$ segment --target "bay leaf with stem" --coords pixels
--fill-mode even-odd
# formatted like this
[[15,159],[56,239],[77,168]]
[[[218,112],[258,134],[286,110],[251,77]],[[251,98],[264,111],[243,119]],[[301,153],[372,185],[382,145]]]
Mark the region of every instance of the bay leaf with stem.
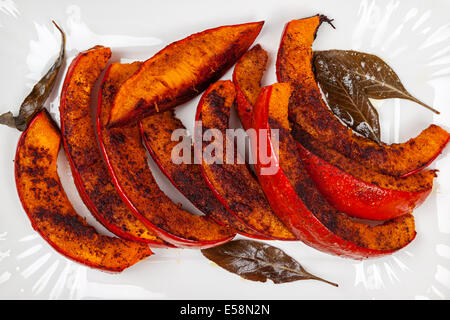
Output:
[[407,99],[413,101],[438,114],[439,112],[413,96],[406,90],[395,71],[385,62],[380,58],[371,54],[349,50],[328,50],[324,51],[315,51],[314,56],[314,70],[316,78],[325,94],[330,107],[336,116],[357,132],[368,138],[380,143],[379,121],[377,111],[370,102],[369,98],[379,99],[396,98]]
[[245,279],[253,281],[266,282],[268,278],[276,284],[308,279],[321,281],[337,287],[339,285],[313,275],[305,270],[301,264],[280,249],[262,242],[242,239],[243,240],[235,240],[216,247],[201,250],[202,254],[207,258],[228,271],[236,274]]

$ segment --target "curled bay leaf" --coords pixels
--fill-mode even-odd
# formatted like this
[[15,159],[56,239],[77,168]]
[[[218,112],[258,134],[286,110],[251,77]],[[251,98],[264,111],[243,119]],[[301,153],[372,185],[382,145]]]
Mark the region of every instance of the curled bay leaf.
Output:
[[234,240],[220,246],[201,250],[203,255],[207,258],[228,271],[236,274],[245,279],[255,281],[266,282],[268,278],[277,284],[282,283],[308,279],[321,281],[337,287],[338,285],[313,275],[306,271],[301,264],[280,249],[272,246],[265,243],[251,240]]
[[56,60],[44,76],[34,86],[32,90],[22,103],[19,112],[18,116],[13,116],[13,112],[8,112],[0,115],[0,124],[6,125],[13,128],[23,131],[28,127],[28,125],[36,114],[42,109],[56,82],[56,79],[60,69],[64,61],[65,53],[65,34],[61,28],[53,21],[52,22],[61,34],[61,43],[59,55]]
[[417,103],[436,113],[440,113],[414,97],[405,89],[397,75],[390,66],[377,56],[360,52],[345,50],[328,50],[314,52],[314,69],[316,78],[325,94],[330,107],[337,117],[358,133],[379,143],[380,139],[379,117],[376,110],[370,102],[369,98],[379,99],[396,98],[408,99]]

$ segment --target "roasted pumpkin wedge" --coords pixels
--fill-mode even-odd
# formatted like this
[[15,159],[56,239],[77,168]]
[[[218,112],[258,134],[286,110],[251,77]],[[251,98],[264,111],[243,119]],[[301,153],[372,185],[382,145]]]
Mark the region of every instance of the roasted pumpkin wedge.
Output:
[[[346,215],[335,210],[320,193],[301,162],[295,142],[291,136],[288,119],[288,106],[291,93],[291,88],[289,84],[280,83],[263,88],[254,109],[252,126],[257,130],[268,130],[264,143],[260,140],[251,144],[257,149],[264,146],[278,169],[274,175],[263,175],[261,170],[267,167],[258,156],[256,168],[257,174],[262,187],[274,211],[296,236],[310,246],[322,251],[341,256],[357,259],[380,256],[389,254],[409,244],[415,238],[414,217],[409,214],[387,221],[382,224],[374,226],[355,221]],[[276,150],[272,141],[270,131],[276,129],[279,133],[279,150],[278,155],[270,150]]]
[[153,246],[163,246],[164,242],[142,224],[132,213],[117,193],[98,146],[95,130],[95,119],[92,115],[91,108],[91,101],[92,91],[96,81],[105,67],[111,55],[111,49],[101,46],[97,46],[77,55],[70,65],[64,82],[60,99],[60,121],[64,148],[68,158],[76,187],[83,201],[89,209],[93,216],[109,230],[118,236],[126,239],[147,242]]
[[221,224],[229,227],[248,237],[261,239],[262,237],[244,224],[230,213],[226,209],[217,199],[205,182],[201,174],[201,166],[193,162],[193,147],[189,156],[190,163],[183,163],[175,164],[172,160],[172,152],[176,149],[179,142],[172,140],[172,133],[176,130],[185,130],[184,125],[174,115],[172,109],[167,111],[155,114],[144,119],[140,123],[141,135],[149,153],[160,169],[168,178],[176,188],[202,212]]
[[385,144],[379,145],[375,142],[356,134],[344,125],[336,118],[323,100],[312,69],[312,60],[313,54],[311,46],[315,38],[318,29],[322,22],[327,21],[326,17],[318,15],[313,17],[291,21],[286,25],[279,48],[276,65],[278,82],[292,83],[294,93],[291,98],[289,110],[289,117],[293,123],[294,137],[301,143],[305,142],[307,134],[341,153],[345,156],[361,163],[371,169],[387,175],[404,176],[420,171],[433,161],[441,152],[448,142],[450,136],[448,132],[436,125],[431,125],[418,136],[403,143],[389,145]]
[[252,44],[262,28],[264,21],[237,25],[224,26],[197,33],[169,45],[145,62],[137,72],[120,87],[111,110],[109,121],[109,126],[118,126],[141,119],[151,114],[174,107],[190,99],[200,93],[211,83],[220,78],[227,69],[231,67]]
[[104,77],[99,96],[97,126],[100,145],[109,170],[116,188],[119,194],[135,215],[145,226],[153,231],[162,239],[179,247],[206,248],[222,244],[232,239],[235,234],[233,230],[218,224],[208,217],[195,215],[189,213],[173,202],[159,188],[148,166],[146,150],[142,143],[138,123],[119,128],[107,128],[106,126],[115,95],[119,87],[135,72],[139,69],[141,63],[125,64],[114,63],[109,68]]
[[268,59],[268,53],[258,44],[244,54],[236,64],[233,73],[233,82],[235,85],[236,91],[237,111],[241,122],[245,130],[251,127],[252,115],[252,111],[261,89],[261,80],[265,71]]
[[333,149],[326,147],[319,142],[311,138],[308,142],[308,149],[297,142],[298,150],[304,165],[314,183],[330,204],[338,210],[346,213],[351,216],[371,220],[388,220],[411,212],[415,208],[422,204],[431,192],[433,184],[433,180],[436,176],[436,170],[425,170],[403,178],[386,175],[370,170],[360,164],[345,157]]
[[85,219],[77,214],[68,199],[61,184],[57,171],[57,161],[61,138],[58,129],[45,110],[37,114],[21,137],[18,144],[15,161],[15,173],[17,190],[24,209],[28,216],[34,229],[54,248],[66,257],[91,267],[118,272],[151,255],[151,251],[146,244],[102,235],[98,234],[94,228],[86,223]]
[[[272,211],[258,182],[249,170],[242,160],[237,159],[241,156],[233,150],[236,157],[233,164],[225,163],[221,164],[215,163],[209,163],[202,156],[202,173],[209,186],[219,200],[233,215],[255,231],[272,239],[295,240],[295,236],[289,231]],[[236,93],[232,81],[218,81],[210,86],[203,95],[197,107],[195,137],[203,137],[202,133],[198,133],[200,120],[203,130],[215,129],[220,130],[225,138],[231,108],[235,103]],[[226,154],[226,149],[231,146],[223,141],[215,140],[211,142]],[[202,149],[204,152],[209,143],[203,140]]]

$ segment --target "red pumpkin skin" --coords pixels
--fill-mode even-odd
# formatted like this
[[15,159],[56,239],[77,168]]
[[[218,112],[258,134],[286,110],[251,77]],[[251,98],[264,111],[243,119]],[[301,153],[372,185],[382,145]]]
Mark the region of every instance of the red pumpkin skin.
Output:
[[[321,251],[340,256],[355,259],[362,259],[372,257],[379,257],[393,253],[396,250],[373,250],[359,246],[354,243],[337,236],[325,227],[306,206],[296,193],[280,166],[279,161],[276,157],[274,152],[269,153],[271,158],[271,163],[278,168],[277,172],[273,175],[261,175],[261,169],[269,167],[270,163],[265,165],[257,159],[256,170],[259,181],[273,210],[295,235],[306,244]],[[263,89],[254,108],[252,125],[255,130],[266,129],[268,133],[266,137],[268,151],[273,149],[268,121],[268,109],[271,92],[271,86],[263,88]],[[255,151],[259,154],[259,144],[252,142]]]
[[378,220],[389,220],[405,214],[410,213],[412,209],[422,204],[431,192],[432,188],[421,191],[413,192],[395,190],[383,188],[373,184],[358,179],[323,160],[297,142],[298,149],[302,160],[307,170],[309,175],[329,203],[338,210],[346,213],[347,215],[363,219]]

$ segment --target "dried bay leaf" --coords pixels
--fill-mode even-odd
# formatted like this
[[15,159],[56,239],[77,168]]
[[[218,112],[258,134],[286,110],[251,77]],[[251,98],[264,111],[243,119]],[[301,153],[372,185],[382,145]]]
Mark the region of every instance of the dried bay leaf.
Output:
[[440,113],[414,97],[405,89],[397,75],[384,61],[377,56],[365,53],[347,50],[328,50],[314,52],[314,69],[316,78],[326,96],[330,107],[336,116],[357,132],[368,138],[380,143],[380,134],[378,113],[370,102],[369,98],[381,99],[394,98],[408,99],[417,103],[436,113]]
[[325,52],[324,57],[320,54],[315,55],[314,62],[316,74],[316,78],[325,94],[328,103],[334,114],[348,126],[357,132],[368,138],[380,143],[380,130],[379,117],[377,111],[372,105],[369,99],[359,85],[358,80],[350,74],[346,68],[343,68],[332,59],[329,59]]
[[228,271],[236,274],[248,280],[266,282],[268,278],[277,284],[282,283],[308,279],[321,281],[337,287],[338,285],[308,273],[297,261],[278,248],[269,245],[265,243],[251,240],[234,240],[220,246],[201,250],[202,254],[207,258]]
[[19,111],[19,115],[15,117],[11,112],[7,112],[1,115],[0,116],[0,124],[6,125],[13,128],[17,128],[18,130],[23,131],[28,127],[28,125],[37,113],[42,109],[44,104],[51,92],[56,82],[56,79],[60,69],[64,61],[65,53],[65,34],[61,28],[53,21],[52,22],[61,34],[61,42],[60,51],[57,59],[56,60],[44,76],[34,86],[32,90],[22,103]]

